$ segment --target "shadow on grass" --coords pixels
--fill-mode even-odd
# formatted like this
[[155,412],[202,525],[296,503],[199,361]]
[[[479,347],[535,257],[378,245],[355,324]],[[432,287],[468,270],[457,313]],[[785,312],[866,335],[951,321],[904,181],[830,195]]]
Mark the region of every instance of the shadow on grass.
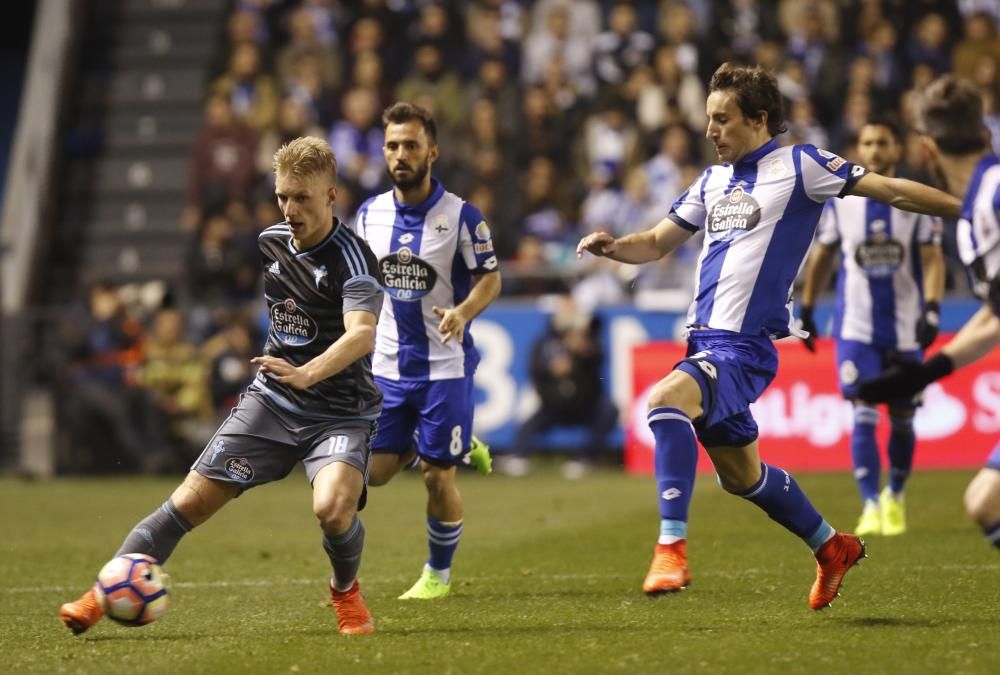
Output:
[[854,617],[832,618],[835,622],[854,626],[878,628],[881,627],[888,627],[892,628],[899,627],[931,627],[939,623],[928,619],[916,618],[891,617],[881,616],[873,616],[871,617]]

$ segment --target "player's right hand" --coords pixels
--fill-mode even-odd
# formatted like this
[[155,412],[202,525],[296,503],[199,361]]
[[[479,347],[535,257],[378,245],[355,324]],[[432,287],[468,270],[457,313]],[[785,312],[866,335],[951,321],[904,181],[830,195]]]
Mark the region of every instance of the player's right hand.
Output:
[[805,346],[811,353],[816,353],[816,348],[815,339],[818,332],[813,315],[813,307],[807,306],[802,306],[800,310],[799,327],[804,331],[808,332],[809,336],[802,339]]
[[614,237],[608,233],[602,232],[597,232],[588,235],[580,240],[576,250],[577,258],[582,258],[583,251],[588,251],[593,255],[603,257],[614,253],[617,249]]

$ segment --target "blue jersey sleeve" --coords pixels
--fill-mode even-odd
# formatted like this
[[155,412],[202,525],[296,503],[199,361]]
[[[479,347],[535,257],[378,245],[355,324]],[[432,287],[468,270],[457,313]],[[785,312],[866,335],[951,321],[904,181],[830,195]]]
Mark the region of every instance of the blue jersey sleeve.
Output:
[[798,145],[800,170],[803,186],[809,198],[816,202],[823,202],[831,198],[845,196],[857,181],[868,172],[864,167],[853,163],[833,153],[808,144]]
[[698,178],[677,200],[673,205],[667,217],[682,227],[696,233],[703,228],[706,220],[707,212],[705,204],[705,190],[707,182],[712,172],[712,167],[708,167]]
[[459,235],[459,249],[466,266],[469,270],[475,273],[484,273],[496,271],[498,267],[498,261],[495,253],[491,230],[479,209],[467,202],[463,203],[460,217],[461,223]]

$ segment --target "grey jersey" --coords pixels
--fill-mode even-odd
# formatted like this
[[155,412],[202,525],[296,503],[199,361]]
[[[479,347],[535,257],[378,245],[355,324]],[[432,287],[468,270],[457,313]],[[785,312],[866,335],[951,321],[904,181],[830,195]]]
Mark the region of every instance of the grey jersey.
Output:
[[[324,352],[345,333],[343,314],[357,310],[369,311],[377,317],[383,303],[377,261],[367,244],[339,221],[335,219],[333,230],[324,240],[306,251],[296,251],[286,222],[265,229],[258,238],[264,272],[264,289],[270,323],[264,354],[281,358],[296,366],[301,366]],[[304,390],[298,390],[259,374],[251,387],[266,395],[269,400],[288,412],[314,419],[373,417],[380,411],[382,396],[373,379],[370,354],[354,362],[338,373]]]

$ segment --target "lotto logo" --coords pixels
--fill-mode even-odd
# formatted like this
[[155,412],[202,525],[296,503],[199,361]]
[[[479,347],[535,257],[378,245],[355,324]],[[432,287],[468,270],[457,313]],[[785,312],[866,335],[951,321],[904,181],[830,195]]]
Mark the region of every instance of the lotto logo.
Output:
[[669,501],[677,498],[682,495],[682,491],[675,487],[673,487],[666,490],[661,493],[661,498],[666,501]]

